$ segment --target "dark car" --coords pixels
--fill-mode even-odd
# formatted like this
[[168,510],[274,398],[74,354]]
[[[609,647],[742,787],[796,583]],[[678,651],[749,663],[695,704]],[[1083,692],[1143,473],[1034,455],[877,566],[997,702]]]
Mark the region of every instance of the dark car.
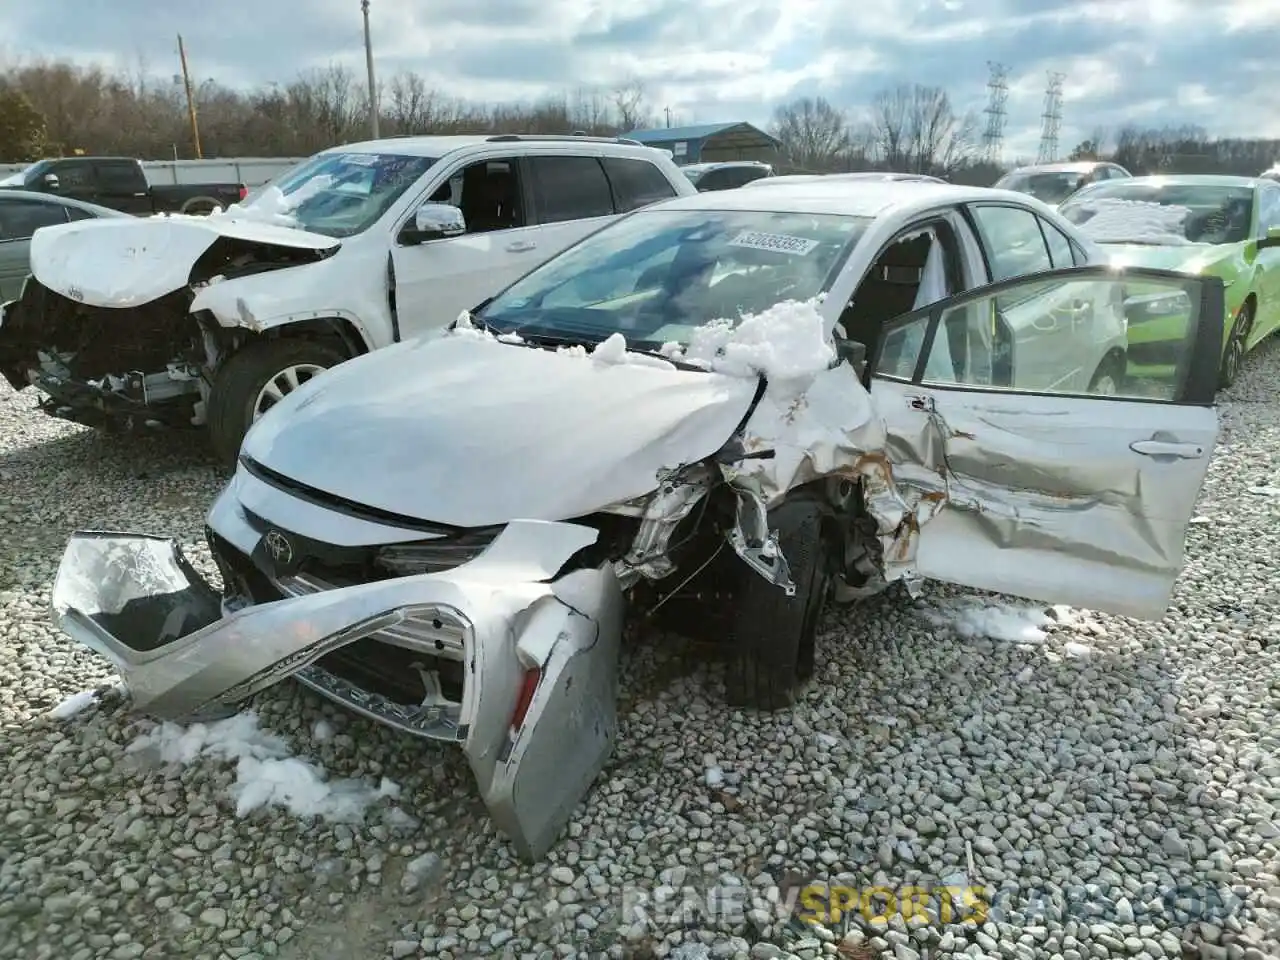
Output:
[[999,179],[993,186],[997,189],[1006,189],[1030,195],[1051,205],[1060,204],[1082,187],[1093,183],[1111,180],[1132,178],[1132,174],[1120,165],[1105,161],[1070,161],[1021,167],[1014,170]]
[[242,200],[247,193],[246,185],[234,183],[203,183],[152,186],[148,181],[140,161],[130,158],[106,157],[69,157],[42,160],[0,182],[0,187],[23,189],[91,203],[137,215],[160,213],[206,214]]
[[126,217],[124,213],[104,207],[75,200],[21,190],[0,190],[0,304],[17,298],[29,273],[29,250],[31,237],[38,228],[84,219],[108,217]]
[[771,164],[757,161],[725,161],[692,164],[686,165],[680,168],[700,192],[737,188],[758,179],[775,176]]

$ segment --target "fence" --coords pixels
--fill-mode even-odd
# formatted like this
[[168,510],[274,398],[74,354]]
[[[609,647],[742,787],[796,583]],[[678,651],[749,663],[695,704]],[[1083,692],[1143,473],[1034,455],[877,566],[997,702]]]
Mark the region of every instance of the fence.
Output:
[[[226,158],[195,160],[163,160],[141,161],[145,176],[152,185],[162,185],[210,183],[242,183],[251,188],[265,184],[305,158]],[[29,164],[0,164],[0,178],[24,170]]]

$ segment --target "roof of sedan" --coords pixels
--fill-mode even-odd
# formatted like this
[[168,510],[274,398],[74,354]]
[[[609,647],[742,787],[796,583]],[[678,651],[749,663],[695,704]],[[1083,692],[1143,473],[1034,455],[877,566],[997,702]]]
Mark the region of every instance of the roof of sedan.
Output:
[[735,210],[769,212],[827,213],[851,216],[877,217],[892,209],[931,209],[944,205],[983,200],[1004,200],[1020,205],[1031,205],[1027,196],[1017,192],[922,181],[868,181],[846,180],[827,182],[820,179],[776,185],[767,190],[730,190],[710,192],[668,200],[662,203],[660,209],[717,210]]
[[99,217],[127,217],[133,215],[116,210],[74,198],[14,188],[0,188],[0,196],[8,198],[16,198],[49,204],[55,204],[80,209],[94,214]]

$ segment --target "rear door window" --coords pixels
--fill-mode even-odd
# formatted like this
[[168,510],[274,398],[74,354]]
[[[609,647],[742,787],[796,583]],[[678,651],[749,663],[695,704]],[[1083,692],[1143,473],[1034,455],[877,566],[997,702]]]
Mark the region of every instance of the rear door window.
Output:
[[616,157],[606,157],[602,161],[612,187],[617,213],[627,212],[652,203],[677,196],[676,190],[658,167],[647,161]]
[[63,205],[55,203],[43,203],[36,201],[0,198],[0,241],[26,240],[40,227],[68,222]]
[[540,223],[553,223],[611,215],[615,212],[610,184],[599,160],[593,157],[557,156],[534,156],[526,160],[529,169],[537,218]]

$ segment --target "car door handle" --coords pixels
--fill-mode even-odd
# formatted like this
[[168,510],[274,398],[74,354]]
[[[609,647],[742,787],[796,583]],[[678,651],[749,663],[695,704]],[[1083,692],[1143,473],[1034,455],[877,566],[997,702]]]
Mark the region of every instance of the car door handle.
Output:
[[1130,444],[1130,449],[1144,456],[1177,458],[1184,459],[1197,459],[1204,456],[1204,448],[1196,444],[1149,439],[1137,441]]
[[521,241],[514,241],[508,244],[505,249],[509,252],[526,252],[535,249],[537,245],[535,241],[523,240]]

